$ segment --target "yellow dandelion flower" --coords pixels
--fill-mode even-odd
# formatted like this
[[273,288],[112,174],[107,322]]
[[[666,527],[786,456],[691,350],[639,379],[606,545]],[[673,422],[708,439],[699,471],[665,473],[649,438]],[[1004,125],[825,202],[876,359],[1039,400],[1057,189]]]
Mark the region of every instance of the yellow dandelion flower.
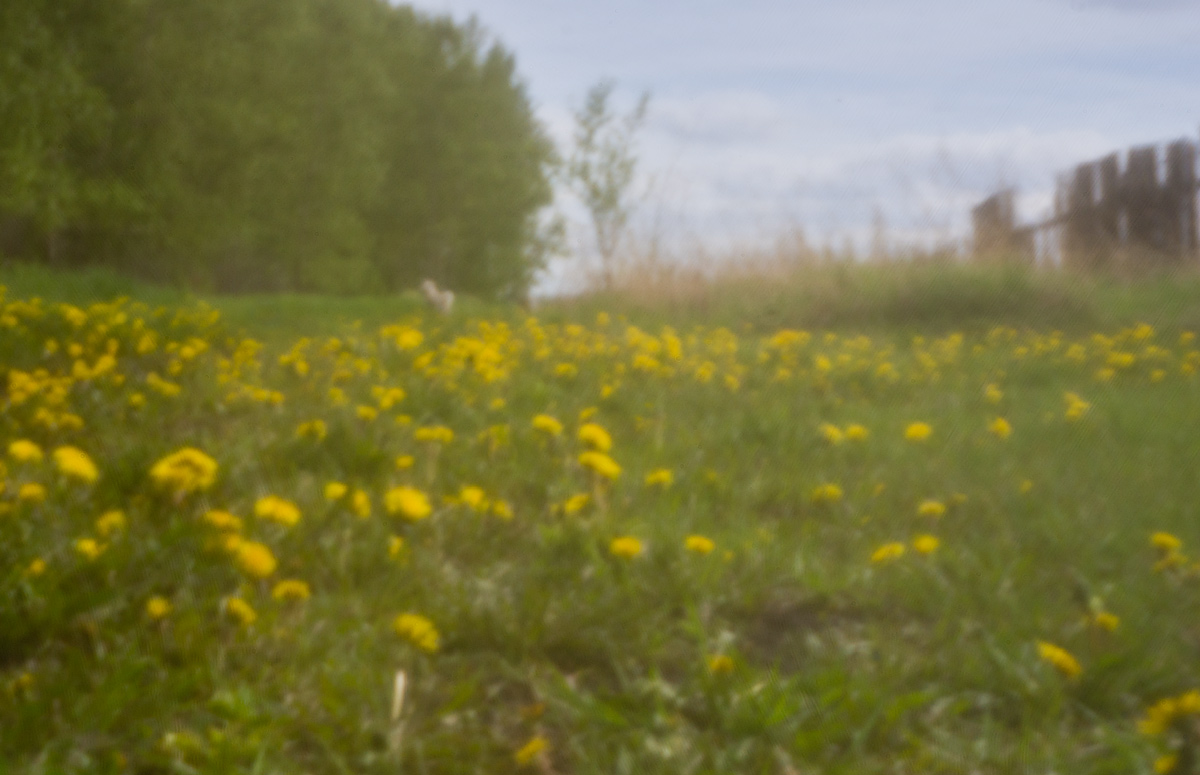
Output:
[[218,466],[215,460],[197,449],[188,447],[179,450],[161,459],[151,468],[150,476],[157,484],[170,490],[179,496],[206,489],[214,483]]
[[1120,622],[1120,618],[1110,612],[1102,611],[1098,611],[1091,617],[1091,623],[1098,628],[1109,632],[1113,632],[1118,629]]
[[1158,775],[1166,775],[1174,771],[1178,763],[1178,754],[1174,753],[1170,754],[1166,754],[1156,758],[1153,764],[1154,772]]
[[37,463],[42,461],[43,457],[43,451],[37,444],[29,440],[22,439],[14,441],[9,445],[8,452],[13,459],[23,463]]
[[583,510],[587,506],[591,499],[590,495],[586,493],[579,493],[570,497],[563,503],[562,508],[565,514],[573,514]]
[[422,426],[414,430],[414,439],[419,442],[438,443],[445,445],[450,443],[454,439],[454,434],[453,430],[445,426]]
[[327,437],[327,425],[322,419],[314,419],[297,425],[296,434],[297,438],[310,438],[319,441]]
[[600,476],[610,480],[615,480],[620,474],[621,468],[613,459],[603,452],[589,450],[580,454],[578,460],[581,465],[593,471]]
[[388,549],[388,554],[390,558],[396,558],[403,550],[405,543],[402,537],[394,535],[389,536]]
[[268,547],[261,543],[252,541],[239,540],[234,551],[235,562],[242,571],[248,575],[257,578],[266,578],[273,574],[277,567],[277,561]]
[[997,417],[987,426],[990,432],[999,438],[1004,439],[1008,438],[1012,431],[1011,424],[1005,419],[1001,417]]
[[308,584],[304,581],[292,579],[286,579],[280,581],[275,584],[272,590],[272,598],[276,600],[286,601],[287,600],[307,600],[310,596],[310,589]]
[[1045,641],[1038,641],[1037,645],[1040,658],[1050,664],[1069,678],[1075,678],[1082,672],[1082,668],[1078,661],[1065,649]]
[[939,548],[940,544],[940,540],[934,535],[923,534],[916,537],[912,542],[913,549],[922,554],[931,554]]
[[880,546],[871,555],[870,562],[877,564],[887,562],[900,557],[905,553],[905,544],[897,542],[892,542]]
[[563,431],[563,427],[562,423],[552,416],[545,414],[539,414],[532,419],[532,427],[551,436],[557,436],[561,435]]
[[662,468],[658,468],[648,473],[645,477],[644,482],[647,487],[660,486],[665,489],[671,486],[673,482],[673,474],[670,469]]
[[34,503],[39,503],[45,500],[47,496],[47,491],[45,487],[38,483],[29,482],[24,484],[18,489],[17,496],[19,501]]
[[715,548],[715,543],[710,539],[701,535],[690,535],[685,538],[684,545],[686,550],[701,555],[706,555],[712,552]]
[[735,665],[731,657],[721,654],[709,655],[706,659],[706,666],[709,673],[713,675],[721,675],[731,673],[734,669]]
[[301,519],[301,513],[298,507],[291,501],[272,495],[268,495],[256,500],[254,512],[256,517],[275,522],[290,527],[295,525]]
[[988,384],[984,390],[984,397],[989,403],[998,404],[1003,398],[1003,392],[996,384]]
[[89,536],[84,538],[76,539],[73,544],[76,552],[89,560],[94,560],[105,551],[106,547]]
[[203,521],[219,530],[228,531],[240,531],[242,526],[241,520],[237,517],[225,511],[213,509],[206,512],[202,517]]
[[146,604],[145,609],[147,616],[154,620],[159,620],[164,618],[170,614],[172,610],[171,603],[165,597],[159,596],[149,598]]
[[844,494],[842,488],[837,483],[826,483],[815,488],[811,494],[811,500],[815,503],[819,504],[824,503],[835,503],[842,499]]
[[243,599],[239,597],[229,597],[224,600],[224,608],[227,613],[236,619],[242,625],[247,627],[253,624],[257,618],[257,614],[253,607]]
[[1182,553],[1177,550],[1171,550],[1163,553],[1160,559],[1156,563],[1153,568],[1154,572],[1160,572],[1171,568],[1184,566],[1188,561],[1188,558]]
[[364,490],[355,490],[351,497],[350,508],[353,513],[362,520],[370,517],[372,512],[372,506],[370,496]]
[[34,578],[40,576],[45,572],[47,565],[43,558],[38,557],[31,561],[25,569],[24,573],[27,577]]
[[938,518],[942,517],[946,511],[946,506],[941,501],[930,499],[922,501],[918,506],[917,511],[919,516]]
[[1200,715],[1200,690],[1192,690],[1173,698],[1169,697],[1162,699],[1146,710],[1146,715],[1138,724],[1139,731],[1143,734],[1149,736],[1158,736],[1164,734],[1180,720],[1189,716]]
[[118,510],[110,510],[101,515],[96,521],[95,526],[97,531],[102,538],[107,537],[111,534],[125,529],[126,525],[126,519],[124,513]]
[[1078,420],[1090,410],[1091,404],[1076,394],[1068,391],[1064,396],[1066,403],[1065,418],[1071,421]]
[[324,486],[324,497],[330,501],[335,501],[339,500],[346,495],[348,488],[343,482],[331,481]]
[[81,481],[88,484],[94,483],[99,477],[99,472],[95,464],[85,452],[73,446],[61,446],[53,452],[53,459],[58,469],[64,476]]
[[513,509],[509,503],[503,500],[497,500],[492,505],[491,511],[493,515],[502,520],[507,521],[513,519],[514,515]]
[[1182,541],[1174,535],[1169,533],[1160,531],[1152,534],[1150,540],[1152,546],[1164,552],[1178,551],[1182,546]]
[[869,432],[867,428],[860,424],[850,424],[845,430],[845,436],[847,440],[854,441],[861,441],[869,437]]
[[514,760],[517,765],[523,767],[528,765],[547,749],[548,745],[548,740],[544,737],[539,735],[532,738],[518,750],[514,753]]
[[439,647],[439,634],[433,622],[427,618],[418,614],[406,613],[397,616],[393,623],[393,628],[397,634],[406,639],[422,650],[428,653],[435,653]]
[[394,460],[397,470],[404,470],[412,467],[415,462],[415,457],[412,455],[400,455]]
[[610,452],[612,445],[612,440],[608,431],[598,424],[589,422],[582,425],[578,431],[578,437],[579,441],[590,446],[593,449],[603,453]]
[[638,539],[631,536],[622,536],[612,540],[609,547],[610,553],[615,556],[626,559],[631,559],[640,555],[643,551],[643,543]]
[[926,440],[932,433],[932,427],[928,424],[924,422],[913,422],[908,425],[905,431],[905,438],[910,441],[919,442]]
[[489,505],[485,492],[481,487],[468,485],[461,488],[458,498],[461,503],[476,511],[485,511]]
[[418,521],[427,517],[432,513],[432,507],[426,494],[414,488],[406,486],[401,486],[392,489],[385,496],[385,508],[389,514],[397,514],[410,521]]
[[835,445],[839,444],[844,440],[845,435],[839,427],[830,423],[822,423],[818,429],[819,434],[829,443]]

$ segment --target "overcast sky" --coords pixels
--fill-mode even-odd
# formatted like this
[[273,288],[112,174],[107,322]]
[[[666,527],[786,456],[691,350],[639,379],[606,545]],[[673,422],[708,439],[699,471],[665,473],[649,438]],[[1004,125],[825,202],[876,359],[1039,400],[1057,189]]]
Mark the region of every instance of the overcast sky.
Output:
[[1050,209],[1055,173],[1118,148],[1200,134],[1200,0],[740,0],[606,0],[421,0],[416,7],[464,20],[472,15],[514,55],[539,115],[560,145],[571,137],[571,114],[590,86],[603,78],[613,78],[626,105],[644,90],[651,94],[650,113],[638,147],[647,195],[642,216],[656,215],[668,239],[691,235],[714,241],[761,240],[799,224],[816,244],[849,236],[863,245],[879,210],[894,240],[966,237],[970,206],[1001,184],[1018,186],[1022,213],[1032,219]]

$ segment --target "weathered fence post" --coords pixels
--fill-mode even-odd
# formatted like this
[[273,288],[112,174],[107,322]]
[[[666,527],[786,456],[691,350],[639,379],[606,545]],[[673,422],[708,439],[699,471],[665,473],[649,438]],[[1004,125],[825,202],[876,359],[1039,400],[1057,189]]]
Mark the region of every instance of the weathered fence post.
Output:
[[1017,228],[1015,220],[1015,192],[1011,189],[1005,189],[993,195],[972,209],[973,243],[973,254],[980,259],[1028,262],[1033,259],[1033,244],[1032,233],[1029,229]]
[[1065,263],[1070,266],[1083,269],[1093,269],[1100,268],[1105,257],[1100,249],[1102,244],[1096,197],[1094,165],[1087,163],[1078,165],[1069,179],[1066,197],[1067,210],[1062,215],[1065,221],[1063,232],[1063,250]]
[[1057,229],[1063,265],[1088,270],[1115,268],[1119,263],[1133,270],[1164,262],[1177,264],[1200,259],[1200,215],[1197,211],[1198,187],[1197,158],[1200,152],[1196,143],[1185,138],[1165,146],[1165,176],[1159,176],[1159,147],[1154,145],[1130,148],[1122,171],[1118,152],[1075,167],[1059,177],[1054,200],[1054,216],[1040,223],[1019,228],[1014,222],[1012,189],[1006,189],[985,200],[972,210],[975,254],[982,258],[997,254],[1034,256],[1034,235]]
[[1142,252],[1157,253],[1161,255],[1164,251],[1165,224],[1163,223],[1160,191],[1158,183],[1156,149],[1153,145],[1130,149],[1122,187],[1123,204],[1128,222],[1127,245],[1134,248],[1143,248]]
[[1178,260],[1194,257],[1198,249],[1197,218],[1196,204],[1197,200],[1196,146],[1187,140],[1178,140],[1167,147],[1167,178],[1164,189],[1164,206],[1166,222],[1166,249]]
[[1097,230],[1097,243],[1094,248],[1098,251],[1098,266],[1111,267],[1122,241],[1121,226],[1121,184],[1118,154],[1114,152],[1094,163],[1099,179],[1099,201],[1096,206]]

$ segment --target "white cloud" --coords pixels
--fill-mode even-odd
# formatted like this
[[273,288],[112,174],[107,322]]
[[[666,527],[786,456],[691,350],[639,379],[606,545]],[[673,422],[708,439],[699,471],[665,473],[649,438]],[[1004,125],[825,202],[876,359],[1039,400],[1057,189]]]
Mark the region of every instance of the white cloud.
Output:
[[1200,92],[1200,3],[1195,0],[932,0],[843,0],[835,4],[819,0],[611,0],[602,4],[541,0],[428,0],[419,6],[451,11],[460,19],[473,11],[515,53],[541,117],[560,145],[571,136],[571,110],[595,81],[613,76],[628,103],[644,88],[652,93],[649,120],[639,143],[647,199],[638,228],[715,241],[768,238],[799,223],[817,240],[845,233],[866,240],[875,210],[880,210],[893,234],[928,240],[965,235],[971,206],[1000,185],[1016,185],[1021,216],[1032,219],[1050,209],[1056,172],[1128,145],[1195,135]]

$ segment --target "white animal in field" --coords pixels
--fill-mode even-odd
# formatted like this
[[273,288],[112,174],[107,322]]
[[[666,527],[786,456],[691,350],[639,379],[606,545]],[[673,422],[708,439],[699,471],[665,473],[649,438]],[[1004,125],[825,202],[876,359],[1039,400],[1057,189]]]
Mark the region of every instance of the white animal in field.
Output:
[[444,314],[449,314],[453,305],[454,300],[454,296],[453,292],[447,289],[439,289],[431,279],[425,279],[421,285],[421,290],[427,301],[433,308]]

